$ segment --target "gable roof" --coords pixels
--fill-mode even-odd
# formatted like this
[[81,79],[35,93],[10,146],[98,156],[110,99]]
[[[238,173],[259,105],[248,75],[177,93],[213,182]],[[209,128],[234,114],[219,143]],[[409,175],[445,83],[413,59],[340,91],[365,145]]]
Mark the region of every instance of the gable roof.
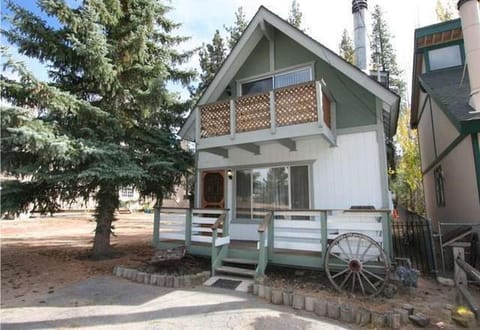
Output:
[[[400,100],[399,96],[389,90],[360,70],[323,45],[272,12],[263,6],[260,6],[257,12],[250,22],[239,40],[216,74],[214,78],[196,104],[200,105],[211,102],[218,98],[260,40],[263,36],[262,30],[265,30],[267,25],[279,30],[305,48],[376,96],[383,102],[384,108],[389,114],[388,119],[388,137],[395,136],[398,117],[399,104]],[[193,140],[194,137],[192,133],[195,121],[194,111],[193,109],[179,133],[180,136]]]

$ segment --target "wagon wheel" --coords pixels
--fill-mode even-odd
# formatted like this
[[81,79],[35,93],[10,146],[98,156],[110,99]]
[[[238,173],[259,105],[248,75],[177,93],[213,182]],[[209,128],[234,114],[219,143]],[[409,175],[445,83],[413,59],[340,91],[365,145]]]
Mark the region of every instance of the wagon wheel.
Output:
[[367,235],[352,232],[340,235],[329,245],[325,255],[325,263],[324,268],[328,278],[337,291],[356,292],[360,292],[365,296],[376,296],[383,290],[387,282],[389,263],[387,256],[381,246]]

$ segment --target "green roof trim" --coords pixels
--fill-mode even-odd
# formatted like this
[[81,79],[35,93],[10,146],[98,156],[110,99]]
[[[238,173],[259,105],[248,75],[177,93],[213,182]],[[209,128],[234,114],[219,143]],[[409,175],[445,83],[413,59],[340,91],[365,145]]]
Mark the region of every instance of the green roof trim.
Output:
[[461,133],[464,134],[469,134],[480,133],[480,119],[476,119],[476,120],[461,121]]
[[454,29],[461,28],[461,22],[460,18],[452,20],[451,20],[444,22],[439,23],[416,29],[415,32],[415,39],[419,38],[436,33],[448,31]]

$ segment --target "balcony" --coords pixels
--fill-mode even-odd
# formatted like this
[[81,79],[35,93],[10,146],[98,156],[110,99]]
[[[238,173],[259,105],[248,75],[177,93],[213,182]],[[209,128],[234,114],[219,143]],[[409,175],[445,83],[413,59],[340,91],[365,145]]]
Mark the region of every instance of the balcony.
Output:
[[297,137],[312,135],[323,135],[329,143],[335,144],[335,139],[331,129],[334,116],[334,104],[322,90],[321,82],[312,82],[276,89],[266,93],[247,95],[234,99],[201,105],[197,114],[197,139],[199,149],[219,148],[280,139],[283,141]]

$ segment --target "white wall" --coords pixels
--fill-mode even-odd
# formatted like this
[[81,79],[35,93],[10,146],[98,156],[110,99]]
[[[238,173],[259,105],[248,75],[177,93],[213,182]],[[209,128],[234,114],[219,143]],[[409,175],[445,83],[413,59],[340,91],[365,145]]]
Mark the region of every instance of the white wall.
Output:
[[291,151],[277,143],[262,144],[260,148],[260,155],[254,155],[246,151],[236,148],[229,149],[229,158],[225,158],[205,152],[200,152],[198,166],[199,170],[218,168],[227,168],[268,166],[274,164],[288,164],[296,162],[312,162],[313,196],[313,208],[344,209],[354,205],[372,205],[378,208],[387,207],[382,204],[382,195],[379,150],[375,131],[359,133],[339,135],[337,140],[338,147],[330,147],[322,137],[307,138],[297,141],[297,151]]

